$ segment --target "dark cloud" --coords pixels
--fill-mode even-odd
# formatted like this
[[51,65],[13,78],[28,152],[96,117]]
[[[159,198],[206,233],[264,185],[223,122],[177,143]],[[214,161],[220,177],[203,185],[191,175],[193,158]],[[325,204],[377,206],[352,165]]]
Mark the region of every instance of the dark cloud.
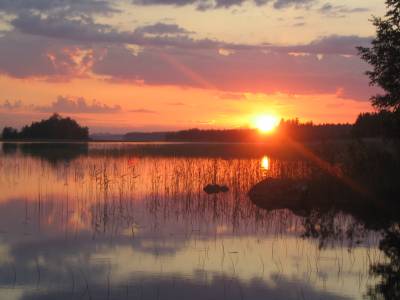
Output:
[[81,97],[75,98],[71,98],[67,97],[59,96],[56,101],[55,101],[48,106],[35,106],[34,109],[40,112],[45,112],[76,113],[114,113],[119,112],[122,110],[119,105],[111,106],[103,104],[96,100],[93,100],[92,103],[88,103],[85,99]]
[[229,8],[229,7],[237,5],[238,6],[242,5],[245,1],[246,0],[216,0],[215,3],[215,7],[218,8]]
[[221,47],[238,49],[249,47],[248,45],[232,44],[209,39],[194,39],[184,34],[173,35],[173,36],[163,34],[149,37],[144,35],[144,33],[149,33],[149,31],[161,33],[187,33],[189,32],[176,25],[159,23],[151,26],[141,27],[134,31],[128,32],[117,31],[112,26],[95,23],[92,18],[83,18],[77,19],[61,18],[56,16],[52,17],[45,17],[33,14],[23,14],[13,20],[11,24],[21,33],[57,39],[62,39],[82,43],[122,44],[133,44],[141,46],[168,47],[189,48],[216,48]]
[[289,53],[290,52],[308,53],[315,54],[321,54],[328,55],[332,54],[341,55],[356,55],[357,53],[356,46],[370,46],[372,39],[371,37],[348,36],[332,35],[328,36],[322,37],[307,44],[301,45],[290,46],[282,47],[269,47],[276,51]]
[[0,37],[0,73],[10,75],[10,76],[19,78],[49,76],[56,75],[57,73],[54,66],[51,62],[46,53],[51,49],[54,48],[49,40],[43,38],[23,35],[12,33],[7,33]]
[[138,27],[135,31],[135,32],[143,34],[155,34],[159,35],[166,34],[187,34],[192,33],[185,29],[175,24],[171,24],[158,22],[154,24],[145,26]]
[[289,7],[293,7],[298,8],[305,7],[307,8],[311,5],[317,1],[313,0],[254,0],[250,1],[246,0],[133,0],[134,4],[147,6],[152,5],[171,5],[178,6],[195,5],[198,10],[206,11],[205,10],[224,8],[227,9],[236,6],[240,6],[247,2],[252,2],[254,5],[259,6],[265,5],[272,2],[275,9],[281,9]]
[[72,15],[79,14],[108,14],[118,12],[117,8],[114,8],[111,1],[99,0],[0,0],[0,11],[13,14],[18,14],[29,11],[34,11],[44,13],[54,13],[54,12]]
[[277,48],[268,52],[254,50],[244,51],[238,51],[228,56],[223,56],[212,50],[192,50],[185,53],[171,49],[160,51],[153,49],[148,49],[133,56],[127,49],[120,47],[111,47],[104,59],[96,63],[93,68],[94,73],[109,77],[116,81],[136,81],[151,85],[169,85],[188,86],[219,90],[233,93],[272,93],[279,92],[293,94],[312,94],[319,93],[336,94],[339,89],[341,97],[363,100],[367,100],[372,92],[368,85],[368,80],[363,74],[367,67],[358,57],[349,55],[348,48],[340,49],[325,49],[323,44],[314,43],[311,45],[287,48]]
[[289,7],[303,8],[302,7],[308,8],[317,1],[315,0],[275,0],[273,6],[277,9],[281,9]]
[[323,14],[332,17],[344,17],[348,14],[366,12],[370,11],[368,10],[370,9],[364,7],[360,7],[350,8],[346,6],[342,5],[333,5],[329,3],[325,3],[318,11]]
[[[28,14],[26,18],[16,18],[13,23],[17,30],[7,33],[0,38],[0,72],[15,77],[26,78],[74,78],[95,75],[102,75],[108,80],[116,82],[121,81],[154,85],[170,85],[198,87],[237,93],[253,92],[272,93],[277,92],[305,94],[316,93],[336,93],[339,89],[341,97],[367,100],[371,94],[366,77],[362,76],[367,67],[356,55],[355,46],[369,46],[372,38],[355,36],[325,36],[307,44],[287,46],[235,44],[206,39],[196,40],[184,29],[176,25],[160,23],[139,28],[130,32],[120,32],[107,25],[97,24],[90,18],[66,18],[46,17]],[[135,53],[126,45],[137,45],[141,48]],[[230,55],[220,55],[224,52]]]
[[142,5],[168,5],[183,6],[197,3],[198,2],[204,2],[206,1],[190,0],[133,0],[131,1],[135,4]]
[[123,34],[118,35],[116,31],[110,26],[96,23],[90,18],[70,19],[58,16],[50,16],[46,17],[31,13],[24,13],[15,18],[11,23],[19,32],[32,35],[77,41],[82,42],[127,42],[127,37]]
[[[74,42],[83,43],[114,44],[131,44],[141,46],[164,47],[173,47],[181,49],[209,49],[250,50],[258,49],[259,50],[271,50],[293,52],[304,52],[311,53],[352,55],[356,53],[355,46],[365,46],[369,45],[371,38],[360,37],[356,36],[342,36],[334,35],[320,38],[308,44],[284,47],[265,45],[252,45],[228,43],[221,41],[206,39],[194,39],[188,35],[189,32],[175,24],[158,23],[142,27],[138,27],[135,31],[129,32],[123,32],[117,31],[110,26],[96,23],[90,18],[78,19],[56,18],[58,17],[45,17],[29,14],[15,19],[12,22],[16,29],[25,34],[35,35],[44,37],[69,40]],[[150,37],[144,34],[151,33]]]
[[74,42],[67,40],[59,41],[55,41],[46,37],[29,35],[13,31],[0,36],[0,74],[4,74],[18,78],[45,78],[52,81],[68,80],[70,78],[86,77],[88,72],[93,64],[94,60],[101,59],[105,49],[95,48],[88,44],[80,44],[78,48]]

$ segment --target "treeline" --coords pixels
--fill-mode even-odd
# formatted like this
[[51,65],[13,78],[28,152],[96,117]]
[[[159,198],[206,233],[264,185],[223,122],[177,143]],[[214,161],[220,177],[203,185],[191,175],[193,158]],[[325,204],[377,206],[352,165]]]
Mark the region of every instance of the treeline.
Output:
[[282,120],[272,135],[262,135],[255,129],[208,130],[192,129],[167,133],[164,138],[168,141],[216,142],[253,142],[272,141],[279,140],[280,137],[290,137],[295,140],[308,142],[317,141],[359,138],[400,138],[400,112],[381,111],[374,113],[361,113],[354,124],[313,124],[312,122],[302,123],[297,119],[289,120]]
[[354,125],[353,130],[353,136],[361,138],[375,138],[379,137],[390,138],[400,138],[400,110],[392,112],[384,110],[377,113],[363,113],[359,115]]
[[316,125],[311,122],[302,123],[297,119],[292,120],[282,120],[277,129],[277,131],[280,135],[289,136],[294,139],[301,141],[317,141],[328,140],[343,139],[347,139],[352,137],[352,133],[353,125],[349,124],[320,124]]
[[242,129],[220,130],[208,130],[192,129],[169,133],[166,136],[166,140],[169,141],[218,142],[258,142],[279,140],[280,137],[287,136],[300,141],[315,141],[350,138],[352,133],[352,125],[348,124],[331,124],[315,125],[311,123],[301,123],[297,120],[290,120],[288,121],[281,121],[280,125],[276,129],[274,134],[268,134],[264,135],[259,133],[258,129]]
[[64,139],[85,140],[89,140],[89,129],[86,127],[82,127],[74,120],[68,117],[66,118],[61,117],[59,114],[53,114],[50,118],[37,122],[33,122],[30,126],[25,126],[19,131],[11,127],[5,127],[2,133],[2,137],[4,140],[27,139]]
[[181,141],[204,142],[204,141],[211,142],[254,142],[259,140],[260,136],[256,130],[252,129],[238,129],[216,130],[208,130],[192,129],[180,131],[167,133],[165,137],[166,141]]
[[[201,129],[192,129],[173,132],[155,132],[149,133],[131,132],[123,136],[123,139],[129,141],[179,141],[202,142],[248,142],[279,141],[280,137],[288,137],[300,141],[318,141],[357,138],[400,138],[400,111],[391,112],[389,111],[381,111],[374,113],[363,113],[359,115],[354,125],[348,124],[322,124],[316,125],[311,122],[307,123],[301,123],[298,119],[290,120],[282,120],[273,134],[262,135],[255,129],[199,130]],[[4,127],[2,135],[3,140],[30,139],[64,139],[85,140],[89,140],[89,131],[87,127],[82,127],[74,120],[70,118],[63,118],[57,114],[53,114],[50,118],[39,122],[35,122],[28,126],[23,127],[21,131],[10,127]]]

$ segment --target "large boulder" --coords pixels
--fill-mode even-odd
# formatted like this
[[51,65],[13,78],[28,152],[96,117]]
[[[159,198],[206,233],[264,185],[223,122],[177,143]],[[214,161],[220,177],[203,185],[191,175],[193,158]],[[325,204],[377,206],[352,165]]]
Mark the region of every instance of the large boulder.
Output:
[[269,178],[264,180],[263,180],[252,187],[248,193],[248,195],[253,203],[262,208],[270,210],[276,209],[293,208],[299,207],[305,201],[308,191],[308,185],[305,180],[291,179],[285,179]]

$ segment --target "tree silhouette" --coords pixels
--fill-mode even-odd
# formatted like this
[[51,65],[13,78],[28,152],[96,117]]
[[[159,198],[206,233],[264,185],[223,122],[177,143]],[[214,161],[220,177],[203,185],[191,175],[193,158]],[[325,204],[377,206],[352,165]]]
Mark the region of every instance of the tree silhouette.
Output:
[[372,43],[372,47],[359,47],[357,48],[362,59],[369,63],[374,69],[366,72],[370,79],[370,84],[379,86],[383,89],[385,93],[376,95],[371,98],[373,105],[379,109],[395,110],[399,110],[400,106],[400,17],[400,0],[386,0],[387,12],[384,18],[373,17],[372,21],[376,29],[376,36]]
[[11,127],[5,127],[2,132],[2,138],[5,139],[17,139],[18,137],[18,133],[17,129],[15,129]]
[[12,128],[8,127],[4,128],[3,133],[3,139],[13,139],[17,138],[26,139],[70,139],[87,140],[89,137],[89,131],[87,127],[82,127],[74,120],[70,118],[63,118],[58,114],[54,114],[48,119],[42,120],[38,122],[34,122],[29,126],[24,126],[20,132]]
[[381,111],[376,113],[361,113],[358,117],[353,127],[352,132],[353,136],[359,138],[374,138],[378,137],[395,138],[400,138],[400,110],[395,112],[391,112],[386,110]]
[[193,129],[174,132],[167,132],[164,138],[168,141],[183,141],[206,142],[260,142],[275,139],[284,136],[289,136],[294,139],[300,141],[316,141],[338,139],[343,139],[351,137],[352,124],[324,124],[316,125],[310,122],[308,123],[302,123],[297,119],[292,120],[282,120],[276,130],[275,134],[262,136],[257,129],[248,129],[244,128],[240,129],[231,129],[219,130],[213,129],[207,130],[197,129]]
[[380,277],[380,281],[374,286],[369,289],[368,293],[369,299],[383,299],[388,300],[400,298],[400,237],[399,224],[397,224],[392,228],[385,230],[383,238],[379,243],[379,247],[385,254],[388,260],[387,262],[372,265],[371,272],[374,276]]

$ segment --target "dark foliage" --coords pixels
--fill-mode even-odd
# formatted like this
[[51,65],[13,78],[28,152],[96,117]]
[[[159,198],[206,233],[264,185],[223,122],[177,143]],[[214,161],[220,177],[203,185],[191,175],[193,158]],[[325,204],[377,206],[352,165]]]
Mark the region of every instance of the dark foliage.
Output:
[[369,63],[374,68],[366,73],[370,79],[371,85],[376,85],[382,88],[385,93],[376,95],[371,98],[374,106],[380,109],[398,110],[400,107],[400,22],[400,0],[386,0],[387,12],[384,18],[374,17],[372,21],[376,29],[376,37],[372,42],[372,48],[358,47],[359,53],[362,59]]
[[371,267],[371,273],[380,278],[380,282],[374,287],[369,290],[368,294],[371,299],[400,299],[400,231],[398,227],[394,228],[390,228],[384,231],[383,239],[380,242],[379,247],[385,254],[388,259],[388,263],[382,263],[376,264]]
[[17,129],[15,129],[11,127],[5,127],[2,132],[2,138],[5,139],[17,139],[18,137],[18,133]]
[[281,121],[278,130],[280,133],[299,141],[316,141],[331,140],[351,138],[352,125],[348,124],[324,124],[316,125],[311,122],[307,123],[301,123],[296,119],[293,120]]
[[192,129],[168,133],[166,136],[166,140],[171,141],[182,141],[203,142],[207,141],[208,142],[254,142],[259,140],[259,136],[256,130],[250,129],[241,129],[219,130],[208,130]]
[[242,129],[220,130],[207,130],[193,129],[169,133],[166,136],[166,140],[171,141],[213,142],[261,142],[266,141],[270,142],[284,136],[288,136],[299,141],[318,141],[351,138],[351,124],[329,124],[315,125],[312,123],[301,123],[297,120],[290,120],[288,121],[282,121],[277,129],[275,134],[271,135],[262,135],[255,129]]
[[18,130],[12,129],[6,127],[3,131],[3,139],[17,139],[15,138],[24,139],[50,139],[54,140],[61,139],[87,140],[89,137],[89,131],[87,127],[82,127],[74,120],[70,118],[62,118],[59,114],[54,114],[48,119],[37,122],[33,122],[30,126],[24,126],[22,130],[18,134]]
[[378,137],[395,138],[400,138],[400,111],[392,112],[385,110],[383,110],[377,113],[363,113],[359,115],[353,127],[353,136],[360,138],[374,138]]

